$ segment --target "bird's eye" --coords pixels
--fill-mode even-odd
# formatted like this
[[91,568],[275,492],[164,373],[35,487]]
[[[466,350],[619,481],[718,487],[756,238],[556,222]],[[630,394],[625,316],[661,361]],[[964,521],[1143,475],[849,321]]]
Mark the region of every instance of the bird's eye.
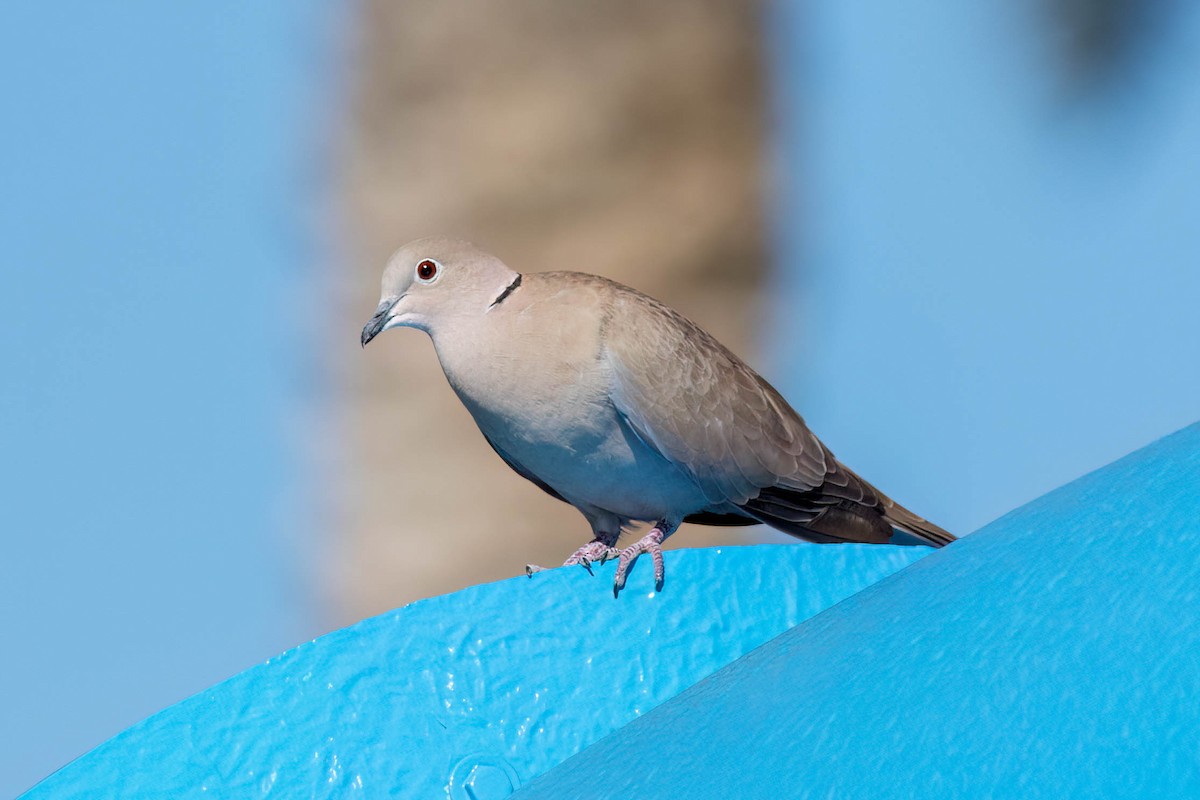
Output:
[[439,265],[435,261],[428,259],[424,259],[417,264],[416,273],[418,279],[424,282],[430,282],[437,277],[439,270]]

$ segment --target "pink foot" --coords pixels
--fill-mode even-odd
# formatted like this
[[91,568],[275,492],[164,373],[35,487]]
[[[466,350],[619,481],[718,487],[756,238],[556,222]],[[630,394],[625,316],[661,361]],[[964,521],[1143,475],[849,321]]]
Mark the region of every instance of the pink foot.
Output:
[[663,523],[658,523],[642,539],[620,551],[618,565],[614,581],[614,597],[618,596],[620,591],[625,586],[628,569],[639,555],[649,553],[653,559],[656,591],[661,591],[664,581],[664,566],[661,545],[667,534],[663,529]]
[[[619,552],[614,546],[616,539],[616,534],[606,540],[599,536],[581,547],[566,560],[562,566],[582,565],[590,574],[594,574],[591,568],[592,563],[598,561],[603,564],[610,558],[616,557]],[[526,567],[526,574],[531,577],[536,572],[544,571],[548,568],[528,563]]]
[[598,561],[602,566],[609,558],[617,556],[619,551],[609,543],[597,538],[581,547],[564,562],[563,566],[581,565],[592,575],[591,563]]

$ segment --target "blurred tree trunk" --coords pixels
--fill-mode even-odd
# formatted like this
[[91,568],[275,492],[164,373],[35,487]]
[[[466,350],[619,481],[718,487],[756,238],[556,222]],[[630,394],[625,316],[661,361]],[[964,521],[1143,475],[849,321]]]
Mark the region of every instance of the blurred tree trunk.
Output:
[[[763,192],[765,99],[759,3],[708,0],[472,3],[436,0],[395,3],[373,0],[362,5],[352,82],[354,94],[340,156],[345,297],[340,305],[341,337],[330,346],[341,385],[342,443],[341,470],[328,577],[341,622],[470,584],[517,575],[529,561],[554,566],[590,537],[581,515],[516,476],[492,453],[441,375],[431,344],[419,332],[395,331],[359,353],[356,332],[375,306],[381,269],[392,249],[422,235],[447,234],[471,239],[521,271],[568,269],[595,272],[629,283],[675,306],[747,357],[765,263]],[[689,528],[671,540],[677,547],[748,541],[746,529]]]

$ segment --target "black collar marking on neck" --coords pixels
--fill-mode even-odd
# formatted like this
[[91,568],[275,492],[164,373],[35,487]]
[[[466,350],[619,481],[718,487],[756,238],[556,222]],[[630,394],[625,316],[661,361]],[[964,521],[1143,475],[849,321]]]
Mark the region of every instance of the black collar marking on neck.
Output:
[[522,277],[519,273],[514,279],[494,301],[490,304],[489,309],[498,305],[503,301],[514,291],[521,285]]

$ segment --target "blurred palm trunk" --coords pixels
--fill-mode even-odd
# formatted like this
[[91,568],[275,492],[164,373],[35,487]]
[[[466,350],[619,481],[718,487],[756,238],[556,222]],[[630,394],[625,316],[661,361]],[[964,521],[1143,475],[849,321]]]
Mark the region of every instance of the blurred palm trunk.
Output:
[[[763,196],[765,101],[759,3],[697,0],[469,3],[428,0],[399,3],[372,0],[361,5],[348,134],[339,145],[345,295],[332,353],[340,385],[343,440],[334,525],[327,579],[341,622],[463,586],[520,574],[527,562],[555,565],[590,536],[584,518],[510,472],[490,450],[443,379],[430,343],[415,331],[393,331],[364,353],[357,348],[357,331],[375,306],[380,271],[390,251],[409,239],[436,233],[469,237],[522,271],[569,269],[601,273],[649,292],[690,315],[745,357],[749,353],[765,263]],[[748,541],[755,529],[690,528],[671,540],[677,547]]]

